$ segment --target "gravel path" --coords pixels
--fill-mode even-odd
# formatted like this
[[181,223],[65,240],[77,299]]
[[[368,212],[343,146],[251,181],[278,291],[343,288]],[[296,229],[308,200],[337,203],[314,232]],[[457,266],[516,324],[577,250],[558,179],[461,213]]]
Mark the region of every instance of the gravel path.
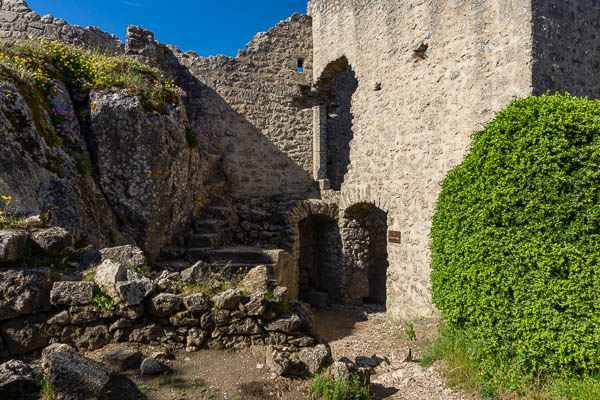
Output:
[[375,399],[432,400],[447,400],[472,399],[472,397],[445,387],[438,362],[425,369],[416,362],[406,362],[409,350],[413,360],[419,360],[425,347],[436,336],[437,324],[435,320],[422,320],[414,323],[415,340],[410,339],[403,328],[387,322],[383,306],[366,306],[333,306],[315,311],[315,320],[318,331],[330,344],[334,360],[344,356],[353,361],[359,356],[371,357],[376,355],[389,361],[376,368],[376,375],[372,376],[372,389]]

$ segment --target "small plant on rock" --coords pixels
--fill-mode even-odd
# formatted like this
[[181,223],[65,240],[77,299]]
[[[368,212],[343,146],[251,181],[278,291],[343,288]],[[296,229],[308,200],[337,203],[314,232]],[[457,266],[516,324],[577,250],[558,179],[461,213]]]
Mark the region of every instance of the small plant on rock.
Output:
[[55,393],[51,383],[48,378],[45,374],[42,374],[41,379],[41,386],[42,398],[45,400],[52,400],[56,398]]
[[2,201],[0,205],[0,228],[18,228],[25,227],[27,224],[24,219],[20,218],[16,210],[11,207],[12,196],[4,196],[0,196]]
[[93,299],[93,303],[96,310],[103,310],[114,311],[117,305],[117,302],[111,298],[104,292],[99,292]]

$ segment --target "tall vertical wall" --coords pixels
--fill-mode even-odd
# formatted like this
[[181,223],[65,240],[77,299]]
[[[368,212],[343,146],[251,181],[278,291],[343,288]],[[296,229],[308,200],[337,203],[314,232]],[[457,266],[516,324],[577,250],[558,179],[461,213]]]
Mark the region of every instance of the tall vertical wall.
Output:
[[431,220],[442,179],[450,169],[460,162],[468,148],[470,133],[480,128],[514,97],[523,97],[532,93],[532,12],[530,3],[517,0],[428,0],[419,2],[390,0],[314,0],[309,3],[309,15],[313,17],[314,82],[324,81],[322,73],[328,70],[328,65],[345,56],[358,81],[358,87],[351,98],[351,110],[353,138],[350,144],[350,163],[341,188],[341,195],[329,194],[330,198],[338,198],[342,210],[361,202],[373,202],[388,213],[388,229],[401,232],[401,244],[388,243],[387,305],[390,318],[397,319],[431,315],[434,310],[431,300],[429,280],[430,253],[428,249]]
[[[267,31],[258,34],[236,58],[222,56],[203,58],[189,52],[183,54],[176,49],[171,49],[178,61],[187,71],[187,80],[184,73],[179,73],[181,84],[192,91],[191,102],[188,107],[192,120],[196,121],[210,137],[221,140],[224,167],[230,194],[237,198],[262,197],[281,195],[288,197],[305,197],[312,190],[312,109],[307,96],[312,78],[312,30],[311,18],[305,15],[296,14]],[[303,72],[298,72],[298,60],[303,61]]]

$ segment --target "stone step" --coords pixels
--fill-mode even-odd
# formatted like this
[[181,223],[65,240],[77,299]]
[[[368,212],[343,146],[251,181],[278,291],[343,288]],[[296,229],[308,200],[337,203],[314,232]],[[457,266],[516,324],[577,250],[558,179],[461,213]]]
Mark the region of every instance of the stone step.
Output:
[[274,250],[266,250],[257,248],[243,247],[236,247],[234,248],[228,248],[206,251],[201,254],[199,259],[202,259],[207,262],[211,263],[224,264],[229,263],[236,264],[276,264],[278,261],[277,257],[278,251]]
[[154,264],[162,269],[165,269],[169,271],[176,272],[180,272],[194,265],[189,261],[182,259],[170,260],[172,259],[159,259],[154,262]]
[[265,265],[268,270],[270,275],[272,275],[276,264],[256,263],[215,263],[211,265],[214,265],[217,270],[221,270],[228,274],[246,274],[252,269],[258,266]]
[[218,241],[219,235],[215,233],[202,233],[198,234],[193,234],[189,236],[187,243],[187,247],[190,249],[207,248],[215,246],[217,241]]
[[227,221],[228,217],[231,212],[231,208],[224,206],[210,206],[202,209],[200,213],[200,218],[198,219],[212,220]]
[[203,219],[201,220],[197,220],[193,222],[194,227],[194,231],[198,233],[218,233],[224,224],[224,220],[217,220]]
[[163,247],[160,251],[159,255],[158,260],[165,260],[163,261],[170,260],[168,261],[175,260],[179,260],[184,258],[186,254],[187,250],[185,247],[179,247],[172,246],[168,247]]

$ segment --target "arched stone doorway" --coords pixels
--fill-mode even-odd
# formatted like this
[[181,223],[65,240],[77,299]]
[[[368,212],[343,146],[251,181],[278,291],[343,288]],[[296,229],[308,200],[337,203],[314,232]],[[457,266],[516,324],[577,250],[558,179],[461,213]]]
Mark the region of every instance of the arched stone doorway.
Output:
[[347,294],[347,301],[351,303],[372,303],[386,305],[388,260],[387,245],[387,213],[371,203],[358,203],[346,209],[343,215],[341,223],[341,233],[343,245],[343,252],[346,264]]

